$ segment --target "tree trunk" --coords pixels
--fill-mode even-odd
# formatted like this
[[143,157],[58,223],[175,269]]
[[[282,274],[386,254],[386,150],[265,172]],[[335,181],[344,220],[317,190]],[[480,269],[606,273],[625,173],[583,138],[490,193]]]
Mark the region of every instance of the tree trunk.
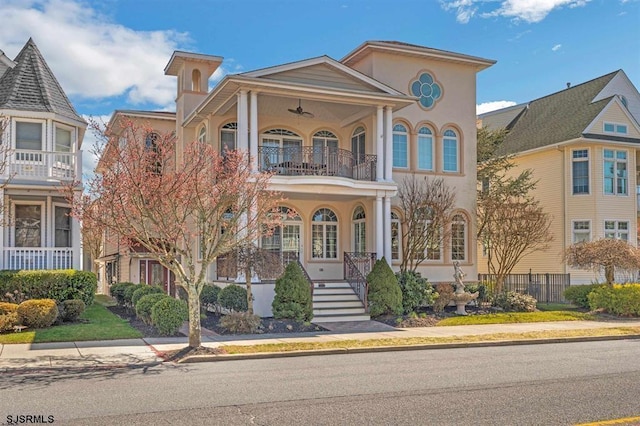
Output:
[[612,286],[614,281],[614,268],[612,265],[609,265],[605,266],[605,278],[609,286]]
[[190,285],[187,289],[188,299],[189,321],[189,346],[193,348],[197,348],[201,346],[201,333],[200,310],[200,302],[198,293],[195,285]]
[[250,315],[254,315],[253,305],[253,301],[251,281],[252,277],[251,272],[251,267],[248,262],[245,268],[245,278],[247,297],[247,301],[248,311],[247,311]]

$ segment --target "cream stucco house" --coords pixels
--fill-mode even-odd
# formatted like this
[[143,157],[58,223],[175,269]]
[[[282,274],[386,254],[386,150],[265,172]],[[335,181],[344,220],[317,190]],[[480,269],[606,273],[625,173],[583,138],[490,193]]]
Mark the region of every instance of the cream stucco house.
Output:
[[[287,199],[283,207],[293,208],[299,215],[289,219],[274,235],[258,243],[288,259],[298,258],[315,284],[314,307],[316,320],[343,318],[365,318],[363,305],[345,279],[350,265],[367,269],[371,259],[385,257],[397,271],[401,258],[400,229],[403,213],[397,206],[398,183],[408,174],[443,177],[456,194],[456,212],[452,240],[434,250],[419,270],[432,281],[452,281],[453,261],[459,261],[464,272],[473,279],[477,272],[474,220],[476,181],[476,73],[492,65],[494,61],[457,53],[397,42],[369,41],[357,47],[340,60],[322,56],[224,77],[212,90],[208,90],[208,80],[224,60],[219,56],[175,51],[165,69],[165,75],[177,77],[176,114],[119,111],[114,115],[138,116],[152,125],[164,126],[172,119],[178,142],[198,139],[212,144],[219,149],[236,149],[248,151],[259,169],[273,171],[272,187],[282,192]],[[127,260],[128,265],[112,266],[120,281],[148,282],[151,273],[147,259]],[[274,282],[261,282],[254,285],[256,313],[270,316]],[[221,260],[209,272],[209,280],[222,283],[235,281],[236,275]],[[331,298],[334,293],[343,293],[342,299]],[[108,262],[114,262],[118,258],[114,252]]]
[[79,116],[33,41],[29,39],[13,61],[0,50],[0,121],[5,121],[4,132],[0,131],[0,160],[3,166],[0,170],[0,182],[4,183],[0,189],[3,223],[0,229],[0,244],[2,248],[0,259],[0,269],[81,269],[81,230],[78,221],[69,216],[70,208],[59,190],[61,184],[80,181],[82,177],[81,145],[87,124],[83,118]]
[[[577,242],[602,238],[620,238],[637,245],[638,218],[637,175],[640,152],[640,95],[622,69],[584,83],[567,87],[563,90],[527,103],[480,115],[479,124],[494,128],[506,127],[509,131],[502,148],[502,154],[513,154],[518,170],[531,169],[538,184],[534,194],[551,216],[554,240],[549,249],[526,256],[512,273],[527,273],[530,269],[535,273],[570,273],[572,285],[604,279],[591,271],[568,268],[563,261],[562,254],[567,247]],[[481,272],[486,272],[486,260],[480,248],[478,267]]]

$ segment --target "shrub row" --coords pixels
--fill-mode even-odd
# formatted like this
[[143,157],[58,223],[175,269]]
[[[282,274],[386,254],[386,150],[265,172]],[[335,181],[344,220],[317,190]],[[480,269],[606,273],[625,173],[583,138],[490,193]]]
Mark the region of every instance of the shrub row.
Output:
[[573,304],[580,307],[585,308],[590,308],[588,296],[595,289],[604,286],[601,284],[592,284],[590,285],[574,285],[567,288],[564,292],[564,297]]
[[66,300],[82,300],[86,306],[92,304],[97,287],[97,280],[96,275],[90,272],[73,270],[7,271],[0,271],[0,297],[10,294],[21,294],[27,299],[52,299],[60,303]]
[[589,305],[592,310],[601,309],[612,314],[622,316],[640,316],[640,284],[624,284],[626,285],[600,286],[593,289],[588,295]]
[[29,299],[19,304],[0,302],[0,332],[11,331],[15,325],[23,325],[30,328],[46,328],[58,322],[69,321],[67,322],[76,321],[85,309],[85,303],[81,300],[66,300],[61,303],[57,303],[52,299]]

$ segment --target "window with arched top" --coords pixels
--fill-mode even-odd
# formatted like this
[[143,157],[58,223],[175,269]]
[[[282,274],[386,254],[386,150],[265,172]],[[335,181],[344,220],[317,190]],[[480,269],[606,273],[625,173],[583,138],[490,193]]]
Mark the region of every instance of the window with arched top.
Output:
[[280,128],[275,128],[263,132],[261,136],[261,145],[260,149],[261,169],[270,169],[276,165],[288,162],[295,163],[302,163],[302,137],[296,133],[292,131]]
[[406,168],[408,163],[408,134],[407,129],[404,125],[400,124],[396,124],[393,128],[393,141],[392,145],[393,151],[393,167]]
[[464,261],[466,260],[466,222],[464,216],[460,214],[456,214],[453,218],[451,224],[451,260]]
[[432,130],[428,127],[424,126],[418,130],[418,164],[417,166],[419,170],[424,170],[431,171],[434,169],[433,166],[434,151],[433,134]]
[[155,174],[160,174],[162,171],[162,166],[159,154],[159,149],[158,144],[160,140],[160,134],[153,132],[151,132],[146,135],[145,140],[145,151],[147,151],[147,155],[145,155],[145,158],[148,163],[148,171]]
[[220,134],[220,149],[222,154],[224,155],[225,151],[231,151],[236,149],[236,141],[237,127],[238,127],[236,122],[231,122],[222,126]]
[[207,130],[206,125],[202,125],[198,133],[198,137],[197,138],[199,143],[206,143],[207,137]]
[[337,157],[339,142],[337,137],[333,132],[326,130],[322,130],[315,133],[312,138],[314,164],[322,164],[332,166],[332,163],[337,163]]
[[320,208],[312,215],[312,258],[317,259],[337,259],[338,223],[337,217],[332,210],[325,208]]
[[396,212],[391,211],[391,254],[392,260],[400,260],[400,237],[400,221],[399,217]]
[[352,154],[354,159],[357,165],[358,164],[365,161],[365,138],[366,134],[364,126],[358,126],[354,131],[351,138],[351,142]]
[[358,253],[362,253],[366,252],[366,231],[365,212],[362,206],[358,206],[354,211],[352,218],[353,230],[353,248],[354,252]]
[[192,69],[192,86],[191,90],[196,92],[200,92],[201,90],[201,73],[198,69],[194,69],[193,71]]
[[264,235],[262,238],[262,249],[281,255],[283,260],[288,262],[300,258],[302,243],[301,245],[302,227],[302,220],[298,213],[293,211],[287,207],[282,206],[277,209],[282,216],[282,225],[274,229],[272,235]]
[[443,137],[443,171],[448,172],[459,172],[459,139],[457,133],[453,130],[449,129],[444,132]]

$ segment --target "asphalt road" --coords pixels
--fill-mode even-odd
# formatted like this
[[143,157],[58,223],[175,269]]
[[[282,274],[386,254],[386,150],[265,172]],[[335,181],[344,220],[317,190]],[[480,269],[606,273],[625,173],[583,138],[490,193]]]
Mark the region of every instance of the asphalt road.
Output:
[[165,365],[144,369],[116,369],[4,373],[0,378],[0,425],[27,415],[40,416],[44,420],[52,419],[56,424],[97,425],[205,425],[316,425],[385,424],[454,425],[564,425],[640,415],[640,340],[416,351],[304,357],[182,365]]

